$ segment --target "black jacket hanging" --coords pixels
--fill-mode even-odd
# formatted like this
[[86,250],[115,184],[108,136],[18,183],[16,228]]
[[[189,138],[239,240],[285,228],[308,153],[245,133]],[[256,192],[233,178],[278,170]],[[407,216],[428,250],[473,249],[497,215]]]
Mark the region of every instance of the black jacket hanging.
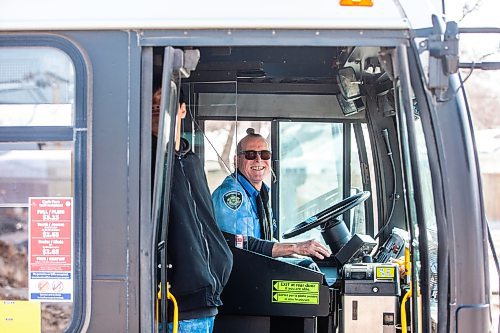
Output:
[[196,318],[216,313],[216,307],[222,305],[220,297],[222,290],[228,279],[232,268],[232,254],[220,230],[216,224],[212,201],[205,174],[200,160],[191,150],[188,142],[182,138],[180,152],[176,152],[174,165],[168,225],[167,244],[167,260],[169,264],[167,272],[167,280],[171,285],[171,291],[178,301],[180,320]]

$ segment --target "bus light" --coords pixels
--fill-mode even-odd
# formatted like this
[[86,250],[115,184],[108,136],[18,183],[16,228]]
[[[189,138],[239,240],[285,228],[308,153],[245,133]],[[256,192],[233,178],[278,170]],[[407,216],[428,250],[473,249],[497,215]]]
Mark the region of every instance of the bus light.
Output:
[[343,6],[373,6],[373,1],[371,0],[340,0],[340,5]]

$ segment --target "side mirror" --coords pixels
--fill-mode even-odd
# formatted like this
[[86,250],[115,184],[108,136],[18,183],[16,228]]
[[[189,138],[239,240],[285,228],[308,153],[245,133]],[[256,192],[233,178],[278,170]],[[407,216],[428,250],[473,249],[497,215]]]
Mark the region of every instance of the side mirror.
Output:
[[337,77],[340,90],[344,98],[348,100],[354,99],[361,96],[360,89],[360,82],[356,78],[356,73],[352,67],[345,67],[340,69],[339,69],[338,73],[338,77]]
[[343,97],[343,95],[339,94],[337,96],[336,94],[337,100],[338,102],[344,115],[347,116],[363,111],[365,108],[365,106],[361,97],[358,97],[355,99],[348,100]]

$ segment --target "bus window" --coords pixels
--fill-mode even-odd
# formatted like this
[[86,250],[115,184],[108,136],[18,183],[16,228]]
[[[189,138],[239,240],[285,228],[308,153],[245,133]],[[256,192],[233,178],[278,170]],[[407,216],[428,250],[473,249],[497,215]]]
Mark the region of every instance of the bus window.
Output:
[[430,298],[430,312],[432,321],[432,325],[437,325],[438,319],[437,312],[438,294],[438,245],[437,224],[434,203],[434,195],[433,186],[428,157],[422,125],[421,118],[417,115],[415,123],[418,159],[418,163],[420,169],[422,192],[427,195],[422,196],[424,209],[424,216],[426,223],[427,230],[425,230],[427,237],[427,244],[423,244],[420,250],[426,253],[428,260],[428,266],[430,278],[429,284]]
[[[0,180],[0,243],[3,262],[0,274],[0,278],[5,282],[0,285],[0,298],[7,300],[30,300],[30,294],[33,288],[28,288],[29,278],[28,270],[33,261],[28,262],[29,247],[49,239],[54,239],[62,240],[62,235],[52,237],[56,231],[42,231],[41,239],[29,238],[30,220],[28,203],[30,197],[43,197],[48,198],[72,196],[72,176],[71,167],[73,156],[73,150],[69,142],[34,142],[32,143],[0,143],[0,167],[1,171]],[[70,322],[72,310],[72,303],[52,302],[42,302],[42,332],[61,332]],[[56,247],[50,249],[43,247],[41,251],[56,251]],[[32,258],[38,255],[36,250],[31,250]],[[46,257],[59,258],[58,254]],[[34,236],[33,224],[31,232]]]
[[[233,121],[218,121],[208,120],[204,122],[205,131],[204,146],[205,171],[207,175],[207,180],[212,193],[230,173],[234,172],[234,159],[237,142],[246,135],[245,130],[250,127],[256,129],[256,132],[261,133],[270,143],[270,122],[260,121],[241,121],[237,122],[237,131],[235,131],[236,123]],[[270,184],[271,178],[265,179],[265,183]]]
[[[325,209],[342,200],[345,196],[343,192],[348,192],[347,197],[369,188],[368,165],[367,156],[362,156],[363,164],[363,174],[360,159],[360,154],[366,155],[366,150],[360,151],[358,147],[360,140],[367,140],[361,131],[354,137],[351,125],[337,123],[285,122],[280,122],[279,151],[279,198],[280,228],[284,231],[289,229],[299,222]],[[360,205],[344,216],[352,233],[368,234],[364,205]],[[299,236],[294,240],[314,238],[322,240],[320,229],[314,229]],[[345,127],[350,134],[350,146],[345,140]],[[344,165],[344,159],[349,160],[349,167]],[[349,182],[349,186],[344,186],[345,181]]]
[[0,126],[71,126],[73,122],[73,114],[75,74],[73,64],[67,55],[61,51],[52,48],[42,47],[33,48],[1,47],[0,52]]
[[[81,153],[85,146],[84,122],[79,124],[81,133],[74,133],[76,106],[76,79],[74,62],[68,54],[59,49],[51,47],[1,46],[0,54],[0,171],[0,247],[0,299],[13,302],[3,303],[16,307],[22,313],[30,310],[30,331],[49,332],[54,333],[67,331],[81,319],[81,315],[74,315],[75,301],[81,298],[81,268],[75,265],[81,254],[82,233],[79,228],[85,215],[82,211],[83,189],[85,159]],[[26,319],[12,317],[13,321],[21,321]]]
[[368,200],[365,204],[355,207],[351,216],[351,233],[368,234],[370,235],[375,234],[374,229],[374,221],[376,221],[376,201],[377,193],[374,181],[373,172],[373,163],[371,151],[371,146],[369,136],[366,130],[366,124],[352,124],[353,133],[351,140],[350,165],[350,182],[351,194],[364,190],[370,191],[372,200]]
[[[356,143],[364,142],[364,149],[358,151],[358,156],[363,156],[364,161],[360,165],[360,173],[362,174],[361,179],[363,179],[364,185],[370,189],[372,206],[371,207],[372,217],[365,222],[366,234],[376,234],[377,232],[375,221],[378,221],[378,210],[377,199],[378,201],[376,186],[376,181],[374,169],[374,164],[372,151],[372,144],[370,140],[367,124],[360,124],[361,130],[355,130],[356,134]],[[363,151],[366,155],[364,157]],[[370,212],[369,208],[368,212]]]
[[[288,230],[298,223],[323,210],[342,199],[343,177],[343,129],[342,124],[290,122],[280,122],[279,159],[279,198],[280,226],[283,231]],[[322,239],[319,230],[314,229],[297,237],[294,241],[305,240],[311,238]]]

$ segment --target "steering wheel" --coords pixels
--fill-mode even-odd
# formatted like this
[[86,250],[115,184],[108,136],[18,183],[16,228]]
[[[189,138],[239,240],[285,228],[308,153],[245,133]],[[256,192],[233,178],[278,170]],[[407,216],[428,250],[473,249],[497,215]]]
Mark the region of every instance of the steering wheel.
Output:
[[343,200],[310,217],[294,226],[289,230],[285,232],[282,236],[285,239],[291,238],[306,232],[318,226],[325,224],[338,216],[364,202],[370,195],[370,191],[362,191]]

